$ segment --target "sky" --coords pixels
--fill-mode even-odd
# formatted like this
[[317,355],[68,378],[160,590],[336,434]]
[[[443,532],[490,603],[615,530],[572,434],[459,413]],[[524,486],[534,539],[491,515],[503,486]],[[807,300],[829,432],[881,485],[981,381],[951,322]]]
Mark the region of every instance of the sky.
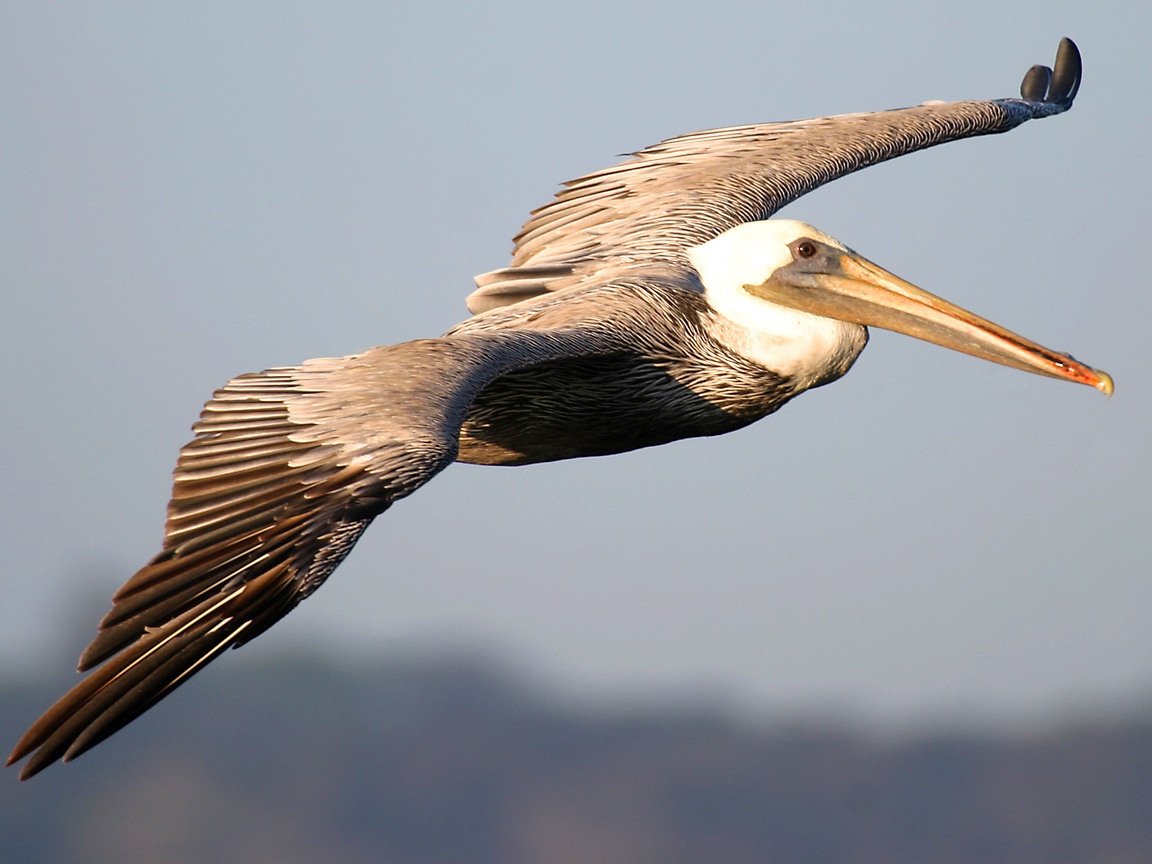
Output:
[[1152,313],[1147,262],[1152,124],[1139,74],[1152,21],[1148,3],[1010,2],[642,3],[572,3],[0,3],[0,468],[0,675],[46,675],[64,688],[114,589],[159,549],[174,457],[211,390],[239,373],[439,334],[463,318],[472,275],[506,265],[517,227],[565,181],[672,135],[720,126],[891,108],[933,99],[1013,97],[1028,65],[1051,62],[1060,36],[1078,40],[1086,76],[1073,111],[1000,135],[942,146],[834,182],[786,208],[915,284],[1115,376],[1113,398],[879,331],[850,374],[741,432],[611,457],[510,469],[455,466],[383,516],[319,593],[228,663],[306,648],[363,660],[441,651],[489,652],[566,699],[616,701],[713,699],[760,716],[827,711],[886,725],[977,722],[1027,725],[1152,702],[1151,370],[1143,347]]

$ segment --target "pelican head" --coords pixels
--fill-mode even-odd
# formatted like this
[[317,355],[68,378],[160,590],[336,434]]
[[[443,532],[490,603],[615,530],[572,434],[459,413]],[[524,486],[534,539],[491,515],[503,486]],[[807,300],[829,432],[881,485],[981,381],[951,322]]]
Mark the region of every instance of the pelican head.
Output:
[[812,226],[792,220],[774,219],[742,224],[689,251],[689,257],[700,276],[709,306],[725,321],[716,334],[731,347],[781,374],[798,378],[804,387],[828,382],[844,373],[866,344],[868,325],[894,331],[994,362],[1038,374],[1090,385],[1110,396],[1114,386],[1108,374],[1091,368],[1066,355],[1046,348],[929,293],[893,275]]

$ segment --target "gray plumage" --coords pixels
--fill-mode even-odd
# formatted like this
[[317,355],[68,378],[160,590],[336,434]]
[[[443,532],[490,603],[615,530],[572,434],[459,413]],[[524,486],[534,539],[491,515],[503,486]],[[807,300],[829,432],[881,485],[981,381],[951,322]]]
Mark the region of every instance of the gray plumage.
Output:
[[763,219],[820,184],[873,164],[947,141],[998,132],[1069,109],[1079,80],[1079,57],[1071,41],[1061,43],[1054,75],[1042,66],[1028,74],[1021,99],[926,104],[894,111],[722,129],[681,136],[638,152],[629,161],[568,183],[552,202],[534,212],[517,237],[510,267],[479,276],[468,306],[477,314],[443,336],[237,377],[214,394],[178,459],[162,551],[121,588],[79,666],[91,673],[37,721],[15,748],[9,763],[32,754],[21,775],[31,776],[55,760],[74,758],[135,718],[226,649],[242,645],[275,623],[327,578],[373,519],[454,461],[515,464],[611,453],[739,428],[774,411],[802,390],[833,380],[846,372],[867,338],[862,325],[851,331],[851,343],[810,378],[800,380],[758,362],[716,337],[717,317],[688,251],[743,223]]
[[949,141],[1009,131],[1027,121],[1060,113],[1070,108],[1079,84],[1079,56],[1073,43],[1065,38],[1060,44],[1055,67],[1061,71],[1059,90],[1040,88],[1036,76],[1052,81],[1051,69],[1033,65],[1025,79],[1020,99],[931,103],[888,111],[716,129],[679,136],[637,152],[632,159],[569,182],[553,201],[535,211],[517,236],[511,266],[475,277],[480,289],[469,298],[469,310],[477,312],[550,291],[611,280],[613,264],[661,261],[688,268],[685,251],[740,223],[765,219],[806,193],[830,181],[875,164]]

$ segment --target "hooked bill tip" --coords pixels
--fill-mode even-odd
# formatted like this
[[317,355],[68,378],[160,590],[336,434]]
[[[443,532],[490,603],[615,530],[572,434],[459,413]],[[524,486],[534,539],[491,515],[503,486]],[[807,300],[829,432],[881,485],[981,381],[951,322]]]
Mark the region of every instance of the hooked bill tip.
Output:
[[1114,382],[1110,375],[1100,370],[1093,370],[1098,378],[1098,382],[1093,386],[1105,395],[1111,397],[1114,390]]

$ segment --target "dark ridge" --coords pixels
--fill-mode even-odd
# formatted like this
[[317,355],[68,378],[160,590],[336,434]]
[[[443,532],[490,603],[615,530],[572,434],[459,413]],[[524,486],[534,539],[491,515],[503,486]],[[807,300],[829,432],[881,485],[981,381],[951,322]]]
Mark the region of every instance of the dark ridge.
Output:
[[[1152,861],[1152,714],[1125,721],[1079,723],[1029,735],[950,732],[882,740],[818,719],[753,728],[709,707],[582,711],[560,707],[517,680],[474,660],[401,663],[350,670],[299,657],[260,666],[244,662],[188,687],[86,758],[22,785],[13,770],[0,779],[0,860],[17,864],[150,861],[363,864],[489,864],[545,861],[657,861],[676,864],[770,861],[780,864],[1005,862]],[[13,738],[58,684],[0,687],[0,731]]]

